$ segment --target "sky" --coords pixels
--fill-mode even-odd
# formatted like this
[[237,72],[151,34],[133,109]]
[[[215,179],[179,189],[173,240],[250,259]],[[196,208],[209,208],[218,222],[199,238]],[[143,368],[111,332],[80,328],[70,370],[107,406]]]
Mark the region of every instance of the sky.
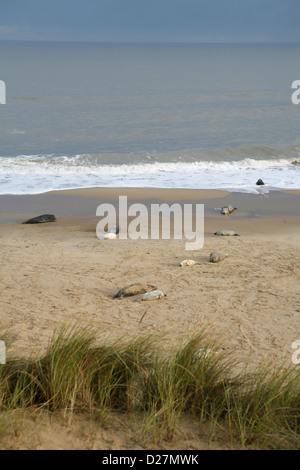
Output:
[[0,0],[0,40],[13,40],[78,41],[133,42],[300,42],[300,0]]

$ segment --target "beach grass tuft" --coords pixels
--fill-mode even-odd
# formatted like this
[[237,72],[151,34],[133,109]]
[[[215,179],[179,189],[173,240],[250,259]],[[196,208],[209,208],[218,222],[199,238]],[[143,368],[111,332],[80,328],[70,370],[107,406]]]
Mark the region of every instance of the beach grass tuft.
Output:
[[[90,328],[64,327],[53,335],[46,352],[39,358],[8,358],[7,363],[0,366],[0,412],[2,417],[13,410],[27,410],[38,408],[52,412],[61,410],[71,416],[81,411],[87,412],[103,424],[110,413],[115,411],[142,419],[141,439],[150,439],[157,445],[166,440],[171,442],[175,440],[181,416],[192,417],[200,423],[210,423],[211,439],[216,429],[221,429],[228,442],[246,449],[300,449],[300,371],[295,367],[266,363],[254,372],[243,371],[235,374],[235,361],[213,341],[208,340],[203,330],[178,343],[172,350],[165,349],[157,337],[141,336],[127,341],[121,340],[96,344],[95,334]],[[0,435],[5,435],[6,430],[5,421],[0,420]]]

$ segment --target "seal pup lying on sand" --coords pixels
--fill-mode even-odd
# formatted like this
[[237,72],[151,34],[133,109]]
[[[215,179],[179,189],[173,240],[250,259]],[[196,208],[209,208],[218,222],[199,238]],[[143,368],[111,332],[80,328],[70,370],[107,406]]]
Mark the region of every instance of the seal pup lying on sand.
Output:
[[181,267],[194,265],[199,264],[197,261],[193,260],[184,260],[180,262],[179,265]]
[[235,232],[236,231],[230,230],[221,230],[216,232],[215,231],[214,235],[219,236],[241,236]]
[[113,297],[113,298],[117,298],[121,299],[124,297],[132,296],[145,293],[156,290],[157,288],[158,287],[152,285],[140,283],[136,283],[127,286],[119,290]]
[[50,222],[54,222],[56,219],[56,218],[53,214],[44,214],[27,220],[21,223],[26,224],[33,224]]
[[219,262],[223,260],[229,255],[221,251],[215,251],[210,254],[209,261],[215,263]]
[[162,291],[157,290],[153,290],[155,291],[148,292],[141,296],[140,298],[136,299],[135,300],[139,302],[143,301],[147,301],[160,299],[166,297],[166,293],[165,295]]
[[103,237],[103,239],[107,240],[108,239],[117,239],[117,234],[115,233],[110,232],[106,233]]

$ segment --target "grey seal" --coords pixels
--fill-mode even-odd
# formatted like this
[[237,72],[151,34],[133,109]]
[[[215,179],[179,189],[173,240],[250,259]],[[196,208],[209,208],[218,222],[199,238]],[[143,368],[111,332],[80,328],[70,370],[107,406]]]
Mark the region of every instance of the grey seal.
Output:
[[117,298],[121,299],[124,297],[132,296],[140,294],[144,294],[148,292],[153,291],[157,289],[157,287],[152,285],[140,283],[134,283],[136,284],[131,284],[119,290],[113,297],[113,298]]
[[236,231],[230,230],[221,230],[216,232],[215,231],[214,235],[219,236],[241,236],[235,232]]
[[210,254],[209,261],[215,263],[217,263],[223,260],[229,255],[221,251],[215,251]]
[[26,224],[34,224],[41,223],[52,222],[56,221],[56,217],[52,214],[44,214],[27,220],[21,223]]
[[223,215],[227,215],[230,214],[236,210],[237,210],[237,208],[230,206],[225,206],[221,208],[221,212]]

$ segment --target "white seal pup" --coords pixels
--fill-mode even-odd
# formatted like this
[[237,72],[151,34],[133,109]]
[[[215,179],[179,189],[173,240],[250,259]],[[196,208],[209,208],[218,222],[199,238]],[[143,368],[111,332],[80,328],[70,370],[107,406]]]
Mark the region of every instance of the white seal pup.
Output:
[[182,261],[179,264],[180,267],[189,266],[199,264],[198,262],[194,260],[187,259]]
[[215,231],[214,235],[219,236],[241,236],[235,232],[236,231],[230,230],[221,230],[216,232]]
[[108,232],[104,235],[103,239],[107,240],[108,239],[115,239],[117,238],[117,234],[112,232]]
[[215,251],[211,253],[209,259],[210,262],[217,263],[223,260],[229,255],[221,251]]
[[143,301],[147,301],[160,299],[166,297],[166,293],[165,295],[162,291],[157,290],[153,290],[155,291],[148,292],[142,295],[142,296],[135,300],[139,302]]

